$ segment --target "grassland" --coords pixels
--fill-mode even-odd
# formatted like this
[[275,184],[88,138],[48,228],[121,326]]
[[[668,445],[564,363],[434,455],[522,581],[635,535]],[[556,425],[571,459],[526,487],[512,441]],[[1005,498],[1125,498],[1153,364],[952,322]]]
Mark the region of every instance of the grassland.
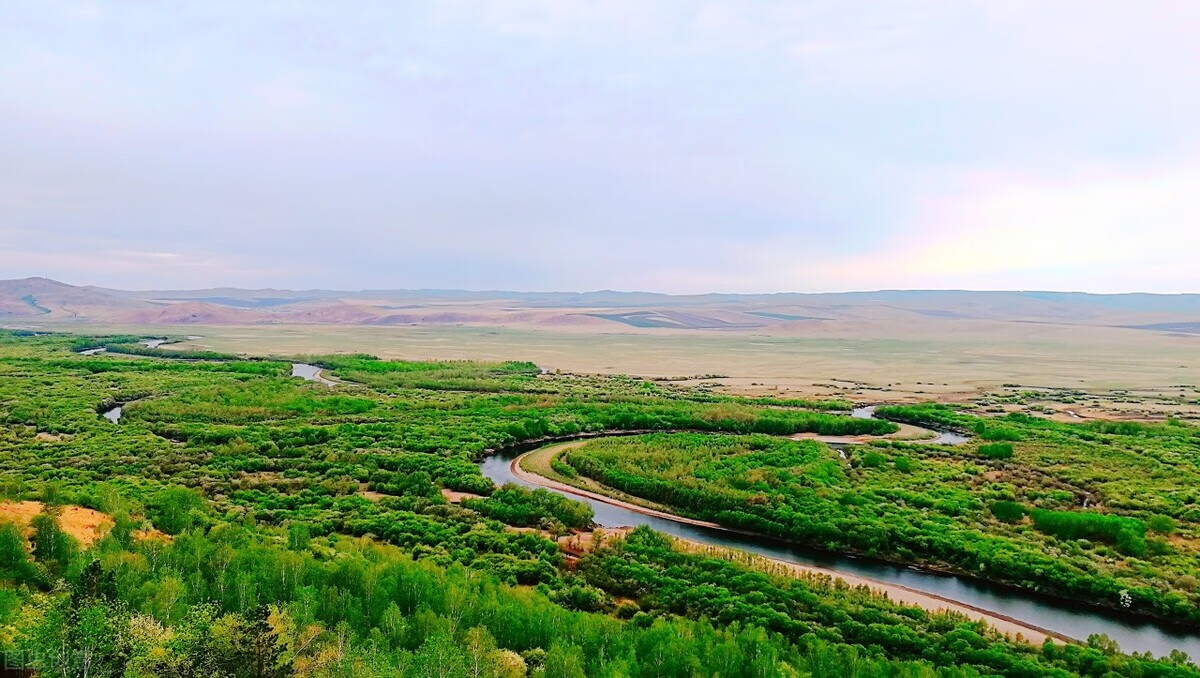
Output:
[[[932,399],[969,402],[1005,386],[1080,389],[1099,395],[1107,413],[1125,416],[1162,415],[1152,404],[1161,401],[1178,411],[1200,413],[1193,405],[1200,400],[1200,336],[1179,336],[1119,328],[979,322],[949,322],[932,319],[917,326],[902,324],[863,327],[845,322],[810,334],[768,335],[748,332],[651,330],[612,332],[463,327],[378,327],[318,325],[270,326],[96,326],[97,331],[122,333],[135,330],[164,336],[203,335],[202,339],[182,344],[233,353],[290,355],[363,352],[396,359],[431,359],[532,360],[545,369],[584,373],[635,374],[658,378],[697,377],[687,383],[712,383],[732,392],[849,397],[861,401],[918,401]],[[1120,408],[1121,389],[1138,398],[1138,407]]]

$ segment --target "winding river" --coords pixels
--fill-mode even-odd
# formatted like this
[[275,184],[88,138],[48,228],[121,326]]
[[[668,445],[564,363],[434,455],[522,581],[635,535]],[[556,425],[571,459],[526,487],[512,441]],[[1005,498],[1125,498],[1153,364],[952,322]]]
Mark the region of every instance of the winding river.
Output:
[[[815,567],[903,587],[953,601],[1071,638],[1085,639],[1092,634],[1104,634],[1115,640],[1125,652],[1148,652],[1161,657],[1176,649],[1200,659],[1200,636],[1110,610],[1089,607],[1063,600],[972,579],[869,559],[837,554],[795,544],[680,522],[662,517],[647,515],[618,505],[549,488],[544,488],[584,502],[594,509],[596,525],[603,527],[646,526],[661,532],[703,544],[735,548],[788,563]],[[512,469],[513,459],[546,443],[513,446],[485,458],[481,463],[481,472],[498,485],[511,482],[529,488],[543,487],[518,477]],[[963,442],[967,438],[951,432],[940,432],[933,442],[948,443]],[[855,409],[854,416],[868,418],[873,417],[873,408]]]
[[[1178,649],[1200,660],[1200,636],[1110,610],[1095,608],[977,580],[874,560],[832,553],[768,538],[742,534],[649,515],[589,497],[583,497],[550,487],[544,488],[587,503],[595,512],[595,522],[599,527],[647,526],[658,531],[699,543],[739,549],[788,563],[819,568],[910,589],[960,603],[1070,638],[1085,639],[1092,634],[1103,634],[1115,640],[1125,652],[1149,652],[1159,657]],[[545,445],[542,441],[513,446],[486,457],[480,464],[482,473],[498,485],[511,482],[529,488],[543,487],[514,475],[512,464],[516,457]],[[332,386],[338,383],[323,376],[321,368],[310,364],[292,363],[292,376]],[[953,445],[966,442],[968,438],[955,432],[935,431],[936,436],[923,442]],[[123,404],[116,404],[100,414],[110,422],[117,423],[122,416]],[[862,407],[851,412],[855,418],[874,418],[875,407]],[[837,448],[843,445],[835,442],[830,445]],[[596,436],[578,436],[582,439]]]

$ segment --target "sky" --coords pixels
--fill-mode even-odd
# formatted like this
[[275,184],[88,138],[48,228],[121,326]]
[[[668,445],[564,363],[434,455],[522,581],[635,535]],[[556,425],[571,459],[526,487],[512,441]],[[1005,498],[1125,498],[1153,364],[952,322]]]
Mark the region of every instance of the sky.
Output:
[[0,279],[39,275],[74,283],[134,289],[214,287],[637,290],[678,293],[871,290],[921,288],[1200,292],[1200,3],[1195,0],[823,0],[696,2],[531,0],[408,2],[80,2],[0,0]]

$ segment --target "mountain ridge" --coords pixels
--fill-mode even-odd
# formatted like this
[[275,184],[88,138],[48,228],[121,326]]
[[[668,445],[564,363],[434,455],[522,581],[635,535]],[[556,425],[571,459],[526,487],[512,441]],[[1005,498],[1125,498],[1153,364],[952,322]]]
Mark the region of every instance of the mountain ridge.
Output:
[[758,294],[714,293],[679,295],[608,290],[581,292],[527,292],[500,290],[399,289],[342,290],[215,287],[192,290],[121,290],[89,285],[76,286],[41,276],[0,281],[0,319],[22,321],[60,321],[150,324],[322,324],[349,325],[517,325],[553,328],[648,330],[675,329],[717,331],[752,330],[785,330],[827,322],[870,322],[888,319],[952,324],[961,321],[1046,321],[1186,333],[1200,320],[1200,294],[1094,293],[1044,291],[888,290],[816,293],[784,292]]

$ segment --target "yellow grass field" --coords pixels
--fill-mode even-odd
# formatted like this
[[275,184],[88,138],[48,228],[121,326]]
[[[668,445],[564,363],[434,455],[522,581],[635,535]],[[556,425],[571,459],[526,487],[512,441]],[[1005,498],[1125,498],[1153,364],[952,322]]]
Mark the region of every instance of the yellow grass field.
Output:
[[587,373],[620,373],[663,378],[691,377],[713,382],[730,391],[849,396],[857,401],[962,400],[1005,386],[1081,389],[1104,394],[1146,401],[1145,397],[1193,401],[1200,397],[1200,337],[1108,327],[985,321],[930,321],[925,323],[824,324],[817,333],[772,335],[750,332],[664,330],[595,331],[534,329],[515,327],[390,327],[315,325],[121,326],[55,324],[48,328],[93,332],[135,332],[175,336],[202,335],[199,339],[175,345],[236,353],[278,355],[363,352],[393,359],[529,359],[547,369]]

